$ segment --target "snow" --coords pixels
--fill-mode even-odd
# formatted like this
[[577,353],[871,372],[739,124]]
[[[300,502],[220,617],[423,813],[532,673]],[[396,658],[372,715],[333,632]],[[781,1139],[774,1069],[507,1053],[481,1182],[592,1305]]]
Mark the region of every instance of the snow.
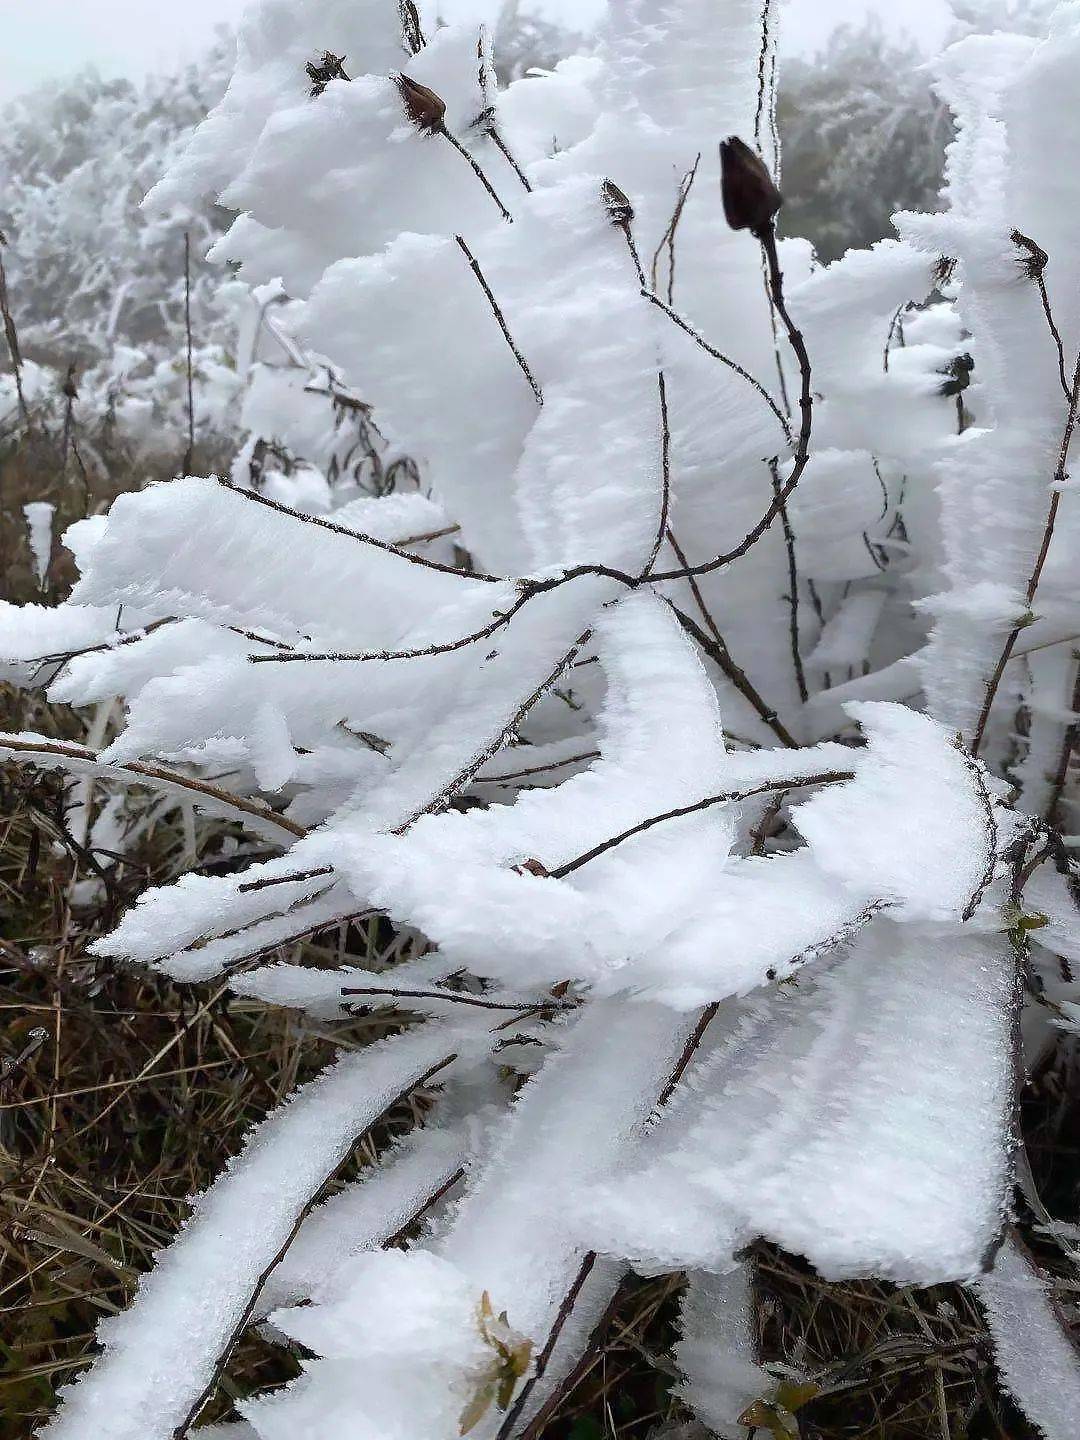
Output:
[[[158,213],[210,193],[240,212],[213,254],[240,264],[226,283],[240,369],[214,392],[246,434],[226,477],[186,475],[123,496],[65,533],[80,579],[59,608],[0,606],[3,674],[98,715],[103,751],[0,735],[0,755],[64,770],[104,791],[94,833],[113,833],[116,786],[149,785],[199,842],[192,806],[254,832],[235,874],[182,874],[144,892],[93,952],[324,1021],[384,1005],[422,1024],[345,1057],[264,1123],[143,1282],[130,1310],[102,1326],[103,1357],[67,1397],[48,1435],[165,1440],[185,1417],[245,1313],[305,1352],[298,1380],[237,1409],[259,1440],[448,1440],[501,1377],[485,1304],[525,1373],[564,1319],[548,1368],[524,1401],[519,1430],[567,1375],[627,1270],[690,1272],[677,1352],[686,1402],[720,1435],[773,1383],[758,1363],[743,1248],[762,1235],[803,1256],[824,1276],[978,1284],[1010,1386],[1054,1440],[1075,1378],[1040,1281],[1007,1245],[1022,1001],[1007,885],[1017,846],[1053,808],[1074,683],[1076,509],[1067,483],[1038,595],[1027,601],[1067,416],[1038,288],[1018,263],[1014,224],[1048,248],[1046,281],[1071,354],[1080,325],[1071,225],[1076,178],[1047,163],[1080,47],[1080,4],[1062,5],[1051,38],[966,39],[941,61],[940,86],[959,117],[942,214],[900,217],[901,237],[820,268],[803,241],[780,243],[787,304],[812,356],[810,460],[783,510],[744,555],[693,577],[678,573],[744,547],[791,469],[802,375],[762,283],[760,246],[725,225],[715,137],[740,133],[773,167],[771,38],[762,53],[761,0],[613,6],[593,54],[497,90],[486,35],[419,10],[428,43],[412,56],[385,0],[260,0],[244,17],[231,87],[147,202]],[[1066,1023],[1078,996],[1059,965],[1080,955],[1066,880],[1046,863],[1027,881],[1034,961]],[[329,1199],[319,1188],[386,1104],[438,1065],[435,1112]],[[304,938],[378,914],[407,942],[409,958],[309,962]],[[1008,633],[1035,611],[973,755],[975,723]],[[444,100],[446,133],[409,120],[397,72]],[[306,67],[328,46],[349,75],[312,89]],[[1046,1043],[1046,1020],[1024,1016],[1030,1053]],[[475,1431],[491,1440],[503,1419],[492,1406]],[[950,385],[974,361],[959,412]],[[423,1211],[404,1249],[386,1248]]]
[[90,1378],[68,1390],[57,1416],[42,1433],[54,1440],[96,1434],[107,1440],[167,1440],[202,1391],[264,1268],[273,1261],[311,1197],[345,1157],[358,1137],[402,1091],[470,1040],[459,1030],[433,1024],[346,1057],[294,1096],[255,1131],[246,1148],[196,1205],[190,1221],[150,1275],[144,1278],[129,1310],[104,1322],[98,1333],[105,1350]]
[[39,586],[44,589],[52,553],[53,537],[53,521],[56,508],[51,502],[39,502],[25,503],[23,510],[29,534],[29,541],[34,563],[34,570]]
[[1010,1392],[1046,1440],[1068,1440],[1075,1430],[1076,1416],[1080,1407],[1080,1359],[1061,1312],[1050,1295],[1031,1258],[1018,1240],[1011,1238],[1001,1247],[991,1272],[979,1281],[977,1289],[992,1334],[997,1365]]

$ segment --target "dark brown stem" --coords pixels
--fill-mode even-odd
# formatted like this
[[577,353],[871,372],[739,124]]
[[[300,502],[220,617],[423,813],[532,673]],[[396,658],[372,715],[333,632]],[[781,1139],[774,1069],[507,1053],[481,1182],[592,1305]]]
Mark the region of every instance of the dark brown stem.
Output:
[[293,872],[285,875],[263,878],[258,880],[242,883],[238,887],[238,893],[250,893],[284,884],[304,882],[309,879],[324,877],[333,874],[333,866],[323,866],[300,872]]
[[503,203],[481,167],[469,151],[451,132],[443,123],[433,133],[443,136],[461,157],[465,160],[497,207],[504,221],[512,223],[513,217]]
[[563,1329],[596,1262],[596,1252],[588,1251],[584,1256],[574,1280],[562,1301],[542,1350],[538,1354],[533,1371],[509,1409],[496,1435],[496,1440],[509,1440],[516,1424],[537,1383],[542,1379]]
[[577,1005],[555,1001],[539,1006],[534,1002],[524,1003],[504,1003],[459,991],[395,989],[388,987],[346,987],[339,992],[344,996],[382,996],[394,998],[438,1000],[479,1008],[519,1014],[526,1012],[532,1013],[539,1009],[546,1011],[575,1009]]
[[[717,665],[725,676],[751,706],[760,718],[786,748],[798,748],[798,743],[780,719],[777,711],[766,702],[745,672],[734,660],[723,637],[714,631],[711,637],[688,615],[668,601],[681,626]],[[692,578],[688,573],[685,578]]]
[[[795,325],[788,311],[784,295],[783,275],[780,268],[774,226],[770,225],[756,234],[762,245],[769,271],[771,297],[799,366],[801,381],[799,405],[801,416],[800,430],[796,444],[792,471],[762,518],[734,549],[702,564],[691,567],[694,574],[704,574],[724,567],[747,553],[770,527],[799,483],[809,462],[813,420],[812,367],[802,334]],[[658,580],[689,578],[690,569],[653,575]],[[771,400],[770,403],[787,430],[787,423]]]
[[[1070,759],[1080,743],[1080,719],[1076,719],[1066,729],[1054,776],[1050,800],[1046,810],[1047,821],[1052,825],[1057,823],[1059,810],[1068,777]],[[1074,659],[1077,663],[1071,706],[1074,715],[1080,715],[1080,653],[1074,653]]]
[[653,292],[643,287],[641,292],[643,297],[658,308],[710,356],[725,365],[755,389],[771,410],[781,427],[789,444],[793,443],[793,436],[786,417],[778,404],[759,381],[742,366],[712,345],[670,305]]
[[34,427],[30,411],[26,400],[22,382],[22,360],[17,330],[10,307],[6,274],[2,254],[2,248],[6,243],[6,237],[0,231],[0,316],[3,320],[6,341],[13,373],[19,410],[27,430],[33,433]]
[[656,293],[658,284],[658,268],[660,256],[666,245],[668,252],[668,267],[667,296],[668,304],[672,305],[674,301],[675,257],[675,237],[690,191],[693,186],[702,156],[699,152],[691,169],[683,176],[671,219],[653,255],[650,270],[651,292]]
[[409,563],[459,578],[495,584],[503,583],[499,577],[461,570],[449,565],[410,553],[390,543],[336,524],[321,517],[302,513],[253,490],[242,489],[223,477],[217,477],[218,483],[235,495],[249,502],[265,506],[301,523],[313,525],[356,542],[370,546],[403,559]]
[[486,626],[463,637],[410,650],[345,653],[337,652],[316,653],[304,652],[270,655],[247,655],[249,663],[338,662],[403,661],[435,656],[454,652],[492,636],[509,624],[513,617],[533,595],[533,591],[525,589],[508,611],[501,613]]
[[485,295],[507,343],[531,388],[538,405],[543,406],[543,397],[542,392],[525,359],[514,339],[500,307],[474,255],[461,235],[456,235],[455,240],[468,262]]
[[[790,633],[793,666],[800,698],[805,705],[809,696],[801,653],[799,626],[799,584],[794,535],[785,503],[781,499],[780,504],[780,514],[788,562]],[[780,499],[781,487],[777,465],[774,460],[770,467],[775,497]]]
[[806,776],[778,778],[744,790],[724,792],[650,817],[603,841],[577,857],[548,871],[550,878],[561,879],[632,838],[661,824],[725,804],[741,802],[759,795],[769,794],[781,790],[804,788],[815,785],[842,783],[854,779],[854,771],[828,771]]
[[644,575],[648,576],[655,566],[668,531],[668,519],[670,511],[671,487],[671,437],[665,375],[662,369],[658,374],[659,405],[661,426],[661,497],[659,521],[655,542]]

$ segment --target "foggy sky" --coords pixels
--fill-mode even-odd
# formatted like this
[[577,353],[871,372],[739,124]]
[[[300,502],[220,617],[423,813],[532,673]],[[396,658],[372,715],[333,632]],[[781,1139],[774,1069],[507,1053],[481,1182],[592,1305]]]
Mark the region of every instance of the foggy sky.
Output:
[[[200,54],[220,22],[236,23],[248,0],[0,0],[3,45],[0,49],[0,103],[48,78],[60,78],[90,63],[107,76],[128,75],[135,79],[152,70],[167,70]],[[946,0],[796,0],[785,0],[783,45],[794,54],[813,53],[837,22],[858,20],[867,13],[877,13],[889,31],[914,33],[929,51],[941,44],[949,16]],[[580,25],[603,9],[603,0],[540,0],[550,16]],[[443,0],[447,18],[497,9],[496,0]]]

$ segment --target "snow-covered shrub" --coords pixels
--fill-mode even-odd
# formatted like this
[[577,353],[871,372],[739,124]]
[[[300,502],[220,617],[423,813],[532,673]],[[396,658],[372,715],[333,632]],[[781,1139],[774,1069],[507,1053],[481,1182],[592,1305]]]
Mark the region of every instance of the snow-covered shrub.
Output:
[[[1059,836],[1074,815],[1076,510],[1066,477],[1080,386],[1075,175],[1054,159],[1080,121],[1068,102],[1080,48],[1080,3],[1059,6],[1049,39],[969,38],[945,58],[941,79],[958,118],[944,214],[902,217],[902,237],[816,270],[806,243],[775,241],[774,7],[756,0],[634,0],[614,12],[595,54],[497,90],[485,35],[382,0],[265,0],[248,13],[231,87],[149,202],[164,208],[210,192],[240,215],[216,250],[271,302],[299,375],[310,360],[369,404],[388,446],[416,460],[416,488],[293,507],[242,472],[155,485],[66,532],[81,578],[64,607],[0,610],[0,651],[23,677],[53,658],[52,698],[83,706],[125,700],[125,721],[101,750],[6,735],[0,754],[112,783],[146,785],[247,827],[264,854],[237,874],[193,875],[146,893],[97,950],[190,981],[225,975],[236,993],[323,1016],[388,1004],[421,1022],[342,1059],[257,1129],[122,1314],[101,1326],[102,1358],[66,1396],[50,1436],[150,1440],[188,1434],[240,1334],[260,1318],[306,1354],[298,1381],[237,1408],[262,1440],[536,1436],[573,1377],[627,1270],[688,1272],[678,1359],[686,1402],[718,1434],[791,1426],[792,1378],[763,1370],[753,1347],[745,1246],[764,1235],[803,1255],[828,1277],[879,1275],[907,1285],[970,1280],[981,1295],[1007,1384],[1050,1440],[1072,1435],[1080,1375],[1041,1278],[1011,1232],[1018,1082],[1077,1004],[1075,870]],[[373,914],[429,944],[388,969],[305,967],[303,937]],[[439,1087],[433,1115],[356,1181],[329,1193],[358,1140],[404,1092]]]

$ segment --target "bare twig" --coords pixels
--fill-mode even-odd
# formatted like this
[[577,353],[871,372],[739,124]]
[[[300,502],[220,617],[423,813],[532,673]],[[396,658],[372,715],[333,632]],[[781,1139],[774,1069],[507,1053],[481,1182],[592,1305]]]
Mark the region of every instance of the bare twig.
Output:
[[489,304],[507,343],[531,388],[538,405],[543,406],[543,394],[524,357],[514,340],[503,313],[473,253],[461,235],[456,235],[455,240],[468,262]]
[[[782,722],[777,711],[767,703],[743,669],[736,663],[723,637],[713,628],[713,636],[706,633],[692,618],[668,600],[675,615],[682,627],[717,665],[725,676],[751,706],[760,718],[787,748],[798,748],[798,743]],[[685,578],[691,579],[692,575],[688,572]]]
[[781,487],[777,465],[774,460],[770,466],[774,494],[780,502],[780,514],[788,562],[790,631],[792,659],[799,695],[804,704],[808,701],[809,695],[801,653],[799,626],[799,584],[794,535],[786,505],[781,498]]
[[571,860],[547,871],[551,879],[561,879],[632,838],[662,824],[724,804],[741,802],[759,795],[770,794],[776,791],[847,782],[854,778],[854,771],[827,771],[805,776],[777,778],[743,790],[722,792],[650,817],[603,841]]
[[26,399],[22,382],[22,360],[16,325],[10,307],[7,280],[2,251],[7,242],[6,237],[0,231],[0,315],[3,319],[5,336],[13,373],[19,410],[26,428],[32,433],[34,428],[31,415]]
[[242,489],[223,477],[216,477],[221,485],[231,493],[249,502],[265,506],[301,523],[313,525],[356,542],[370,546],[403,559],[409,563],[462,579],[498,584],[502,583],[499,577],[464,570],[421,556],[412,554],[391,543],[336,524],[321,517],[299,512],[256,491]]
[[271,655],[248,655],[247,660],[252,664],[302,662],[357,662],[411,660],[451,653],[493,636],[507,625],[535,592],[526,587],[507,611],[499,613],[493,621],[476,631],[450,641],[433,643],[427,646],[409,650],[358,652],[349,653],[337,652],[314,653],[310,652],[294,652]]
[[674,209],[665,231],[653,255],[650,270],[651,290],[655,293],[658,287],[658,266],[661,255],[666,245],[668,252],[667,302],[671,306],[674,301],[675,259],[675,236],[690,192],[693,186],[702,157],[699,151],[691,169],[686,172],[681,181]]
[[53,756],[77,765],[93,765],[98,771],[101,778],[181,790],[210,800],[242,816],[255,818],[264,824],[275,826],[296,838],[302,838],[308,833],[304,827],[260,803],[219,788],[212,784],[165,768],[136,761],[112,764],[101,761],[94,750],[74,743],[31,737],[0,735],[0,751],[32,763],[36,760],[47,765]]
[[780,425],[789,444],[793,443],[793,436],[786,417],[778,404],[759,381],[745,368],[712,345],[670,305],[650,290],[643,288],[641,292],[644,298],[657,307],[710,356],[725,365],[755,389],[769,407]]
[[1060,383],[1067,403],[1071,403],[1071,391],[1067,376],[1063,340],[1054,316],[1046,285],[1044,272],[1049,260],[1047,253],[1030,238],[1014,228],[1010,237],[1014,244],[1026,252],[1022,264],[1025,272],[1038,288],[1045,318],[1056,349]]
[[465,160],[497,207],[504,221],[512,224],[513,216],[503,203],[482,168],[469,151],[452,133],[443,123],[435,132],[447,140],[454,150]]

